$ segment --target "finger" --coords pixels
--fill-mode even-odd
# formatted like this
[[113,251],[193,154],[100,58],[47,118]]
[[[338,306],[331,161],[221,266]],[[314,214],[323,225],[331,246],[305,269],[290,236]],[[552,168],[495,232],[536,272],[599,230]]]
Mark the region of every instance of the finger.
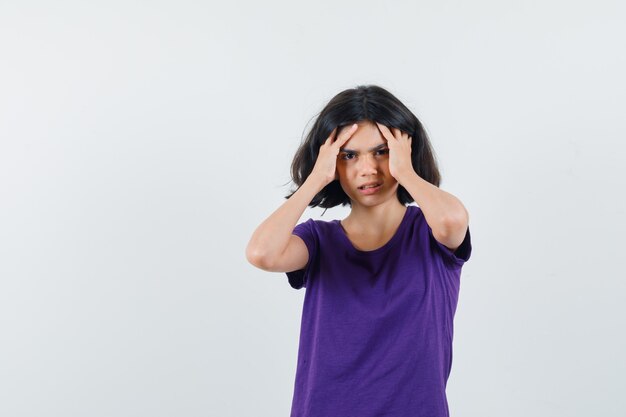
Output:
[[341,133],[335,143],[339,146],[344,144],[356,131],[358,127],[359,126],[355,123],[349,127],[345,128]]
[[337,128],[335,127],[331,132],[326,141],[324,142],[327,143],[332,143],[334,140],[334,136],[335,138]]
[[400,139],[408,137],[408,133],[399,128],[394,127],[392,128],[394,136],[395,137],[398,139]]
[[385,139],[387,139],[387,141],[394,139],[393,135],[389,129],[384,125],[377,122],[376,121],[377,127],[378,125],[379,130]]

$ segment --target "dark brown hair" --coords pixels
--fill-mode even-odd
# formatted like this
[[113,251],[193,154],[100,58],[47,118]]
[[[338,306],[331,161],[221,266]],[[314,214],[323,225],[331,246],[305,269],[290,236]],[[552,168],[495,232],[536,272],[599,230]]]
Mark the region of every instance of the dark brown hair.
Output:
[[[420,121],[402,102],[384,88],[374,85],[365,85],[345,90],[334,96],[318,115],[311,129],[297,151],[291,165],[291,174],[293,182],[300,188],[312,171],[318,156],[320,146],[324,143],[334,128],[338,127],[336,135],[345,127],[361,121],[376,122],[399,129],[412,137],[412,153],[411,157],[413,168],[421,178],[438,187],[440,183],[440,175],[434,153],[427,135]],[[338,180],[334,180],[321,190],[309,203],[310,207],[332,208],[338,205],[351,205],[351,201],[341,187]],[[400,184],[397,191],[397,197],[402,204],[407,205],[415,200]],[[286,198],[290,198],[296,191],[292,191]]]

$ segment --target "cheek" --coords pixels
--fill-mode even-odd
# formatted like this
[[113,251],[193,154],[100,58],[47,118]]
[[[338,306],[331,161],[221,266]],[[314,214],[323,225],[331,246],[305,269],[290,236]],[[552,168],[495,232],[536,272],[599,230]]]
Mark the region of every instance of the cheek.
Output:
[[352,189],[354,185],[353,183],[349,178],[349,174],[348,174],[344,171],[338,171],[338,181],[340,185],[346,192]]
[[336,170],[340,177],[341,177],[345,178],[349,176],[349,169],[347,168],[345,163],[340,163],[338,162],[336,166]]

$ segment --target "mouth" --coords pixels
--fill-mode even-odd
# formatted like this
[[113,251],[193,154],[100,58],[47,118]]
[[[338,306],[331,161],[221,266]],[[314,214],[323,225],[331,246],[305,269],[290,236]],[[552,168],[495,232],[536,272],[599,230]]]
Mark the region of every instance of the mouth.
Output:
[[358,189],[363,190],[368,189],[381,187],[382,183],[372,183],[374,184],[369,184],[358,187]]
[[358,188],[359,192],[365,195],[368,195],[376,193],[382,188],[382,183],[378,183],[374,184],[370,184],[359,187]]

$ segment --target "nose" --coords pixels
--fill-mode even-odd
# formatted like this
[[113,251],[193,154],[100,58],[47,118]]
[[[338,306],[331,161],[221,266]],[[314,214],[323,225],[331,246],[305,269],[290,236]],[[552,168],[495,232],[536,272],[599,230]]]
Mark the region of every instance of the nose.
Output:
[[358,171],[363,175],[369,175],[377,173],[377,161],[373,155],[367,155],[360,158],[358,162]]

